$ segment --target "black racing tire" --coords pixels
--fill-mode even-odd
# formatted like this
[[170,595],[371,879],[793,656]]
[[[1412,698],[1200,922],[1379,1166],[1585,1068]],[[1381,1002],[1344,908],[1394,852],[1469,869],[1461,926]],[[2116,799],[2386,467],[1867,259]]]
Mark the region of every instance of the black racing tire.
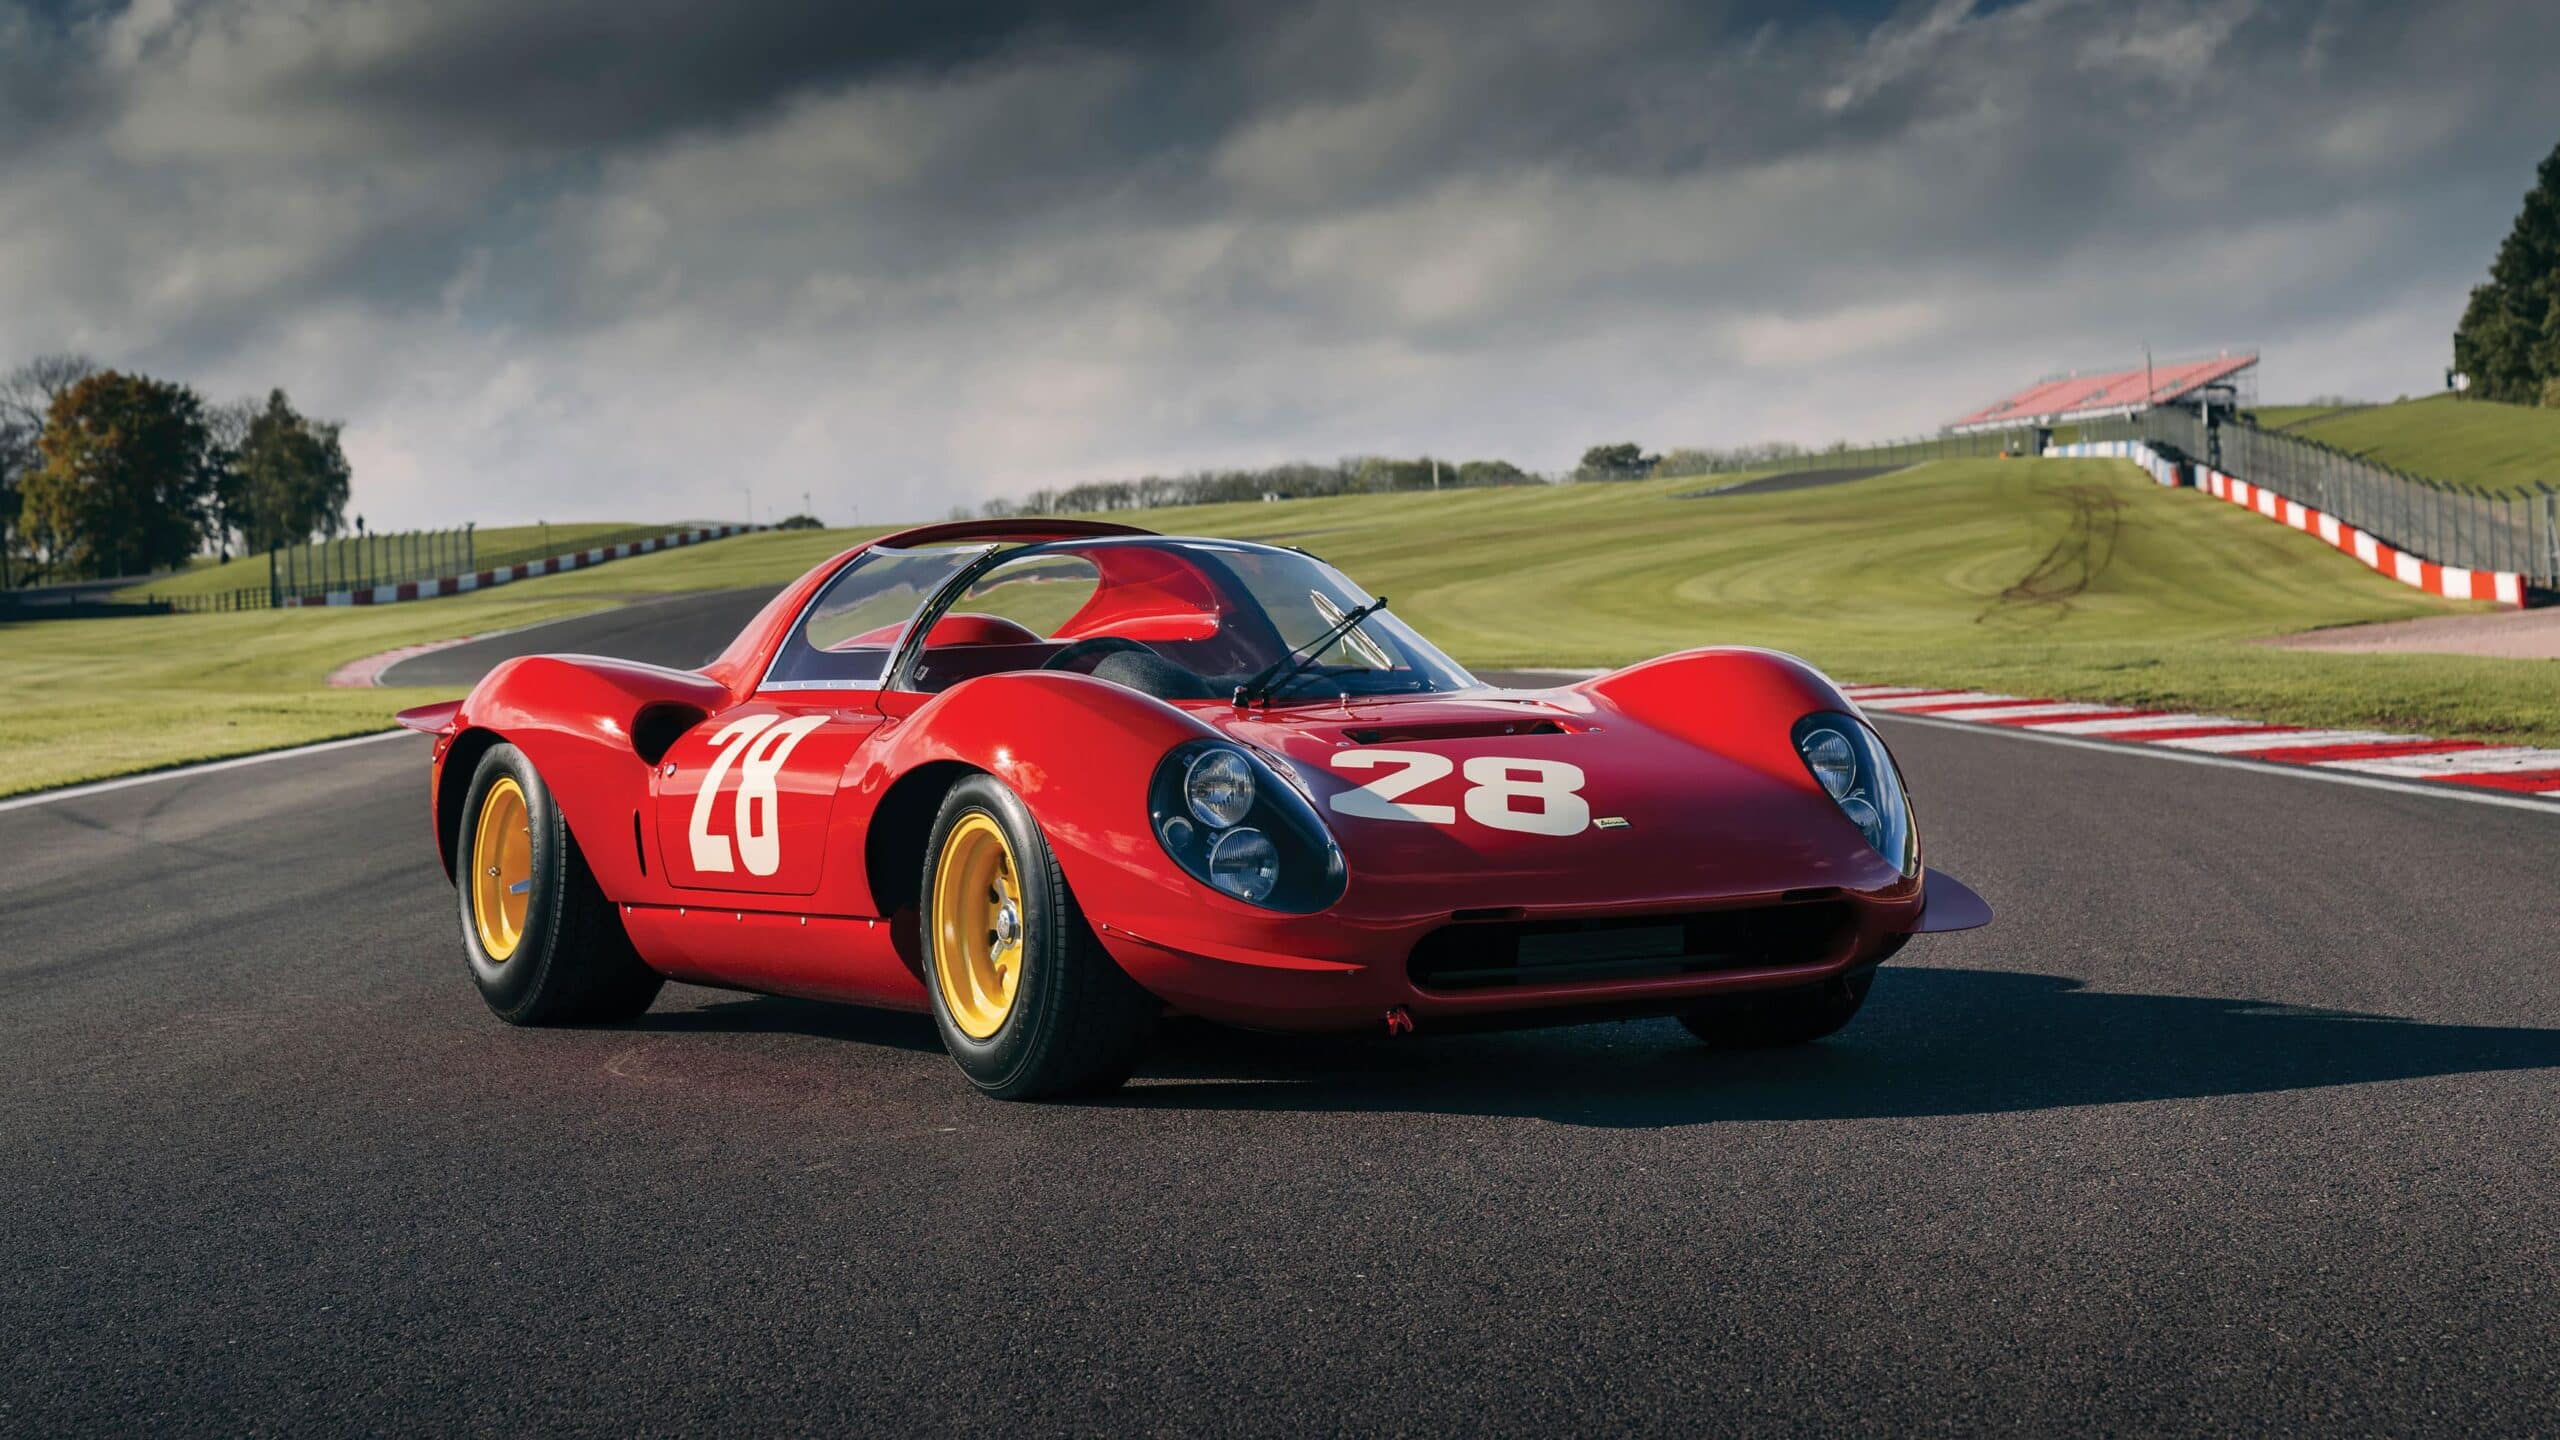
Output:
[[[605,1023],[632,1020],[647,1010],[665,981],[639,958],[612,902],[602,893],[539,772],[517,747],[502,742],[482,754],[467,791],[455,841],[460,926],[472,979],[489,1008],[507,1023],[524,1026]],[[475,908],[475,879],[491,870],[490,857],[481,854],[482,816],[492,797],[510,784],[524,806],[529,875],[521,926],[504,955],[492,955]]]
[[1874,971],[1838,977],[1809,986],[1721,998],[1685,1012],[1678,1018],[1694,1036],[1716,1048],[1757,1049],[1807,1044],[1837,1032],[1855,1018],[1872,986]]
[[[1128,977],[1097,940],[1067,884],[1054,853],[1019,796],[992,775],[976,774],[959,781],[944,797],[925,848],[918,914],[922,974],[942,1040],[957,1066],[979,1090],[996,1099],[1023,1100],[1062,1098],[1104,1092],[1124,1082],[1145,1050],[1163,1010],[1162,1003]],[[1009,852],[1015,902],[1012,990],[993,1033],[974,1036],[957,1019],[944,960],[943,898],[937,887],[946,849],[963,829],[985,834],[972,817],[993,821]]]

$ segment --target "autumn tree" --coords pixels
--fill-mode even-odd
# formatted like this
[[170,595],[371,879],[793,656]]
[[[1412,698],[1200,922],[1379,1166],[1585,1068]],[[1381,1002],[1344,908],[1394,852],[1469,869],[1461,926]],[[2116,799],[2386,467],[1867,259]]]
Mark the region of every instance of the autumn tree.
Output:
[[43,463],[23,482],[23,525],[59,568],[78,574],[108,577],[181,565],[193,552],[204,530],[213,471],[202,399],[182,385],[106,370],[79,380],[54,399],[38,444]]
[[97,368],[84,355],[60,354],[37,358],[0,377],[0,588],[26,583],[33,577],[33,558],[22,527],[23,481],[43,463],[39,442],[51,404],[65,390]]
[[2475,288],[2453,339],[2455,368],[2468,377],[2470,395],[2521,404],[2551,403],[2560,380],[2560,145],[2538,166],[2537,179],[2492,264],[2488,283]]

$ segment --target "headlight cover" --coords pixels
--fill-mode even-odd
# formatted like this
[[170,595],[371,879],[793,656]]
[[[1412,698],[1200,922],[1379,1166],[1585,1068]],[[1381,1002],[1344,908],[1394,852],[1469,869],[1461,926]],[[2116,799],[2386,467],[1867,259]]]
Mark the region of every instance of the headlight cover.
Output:
[[1797,750],[1823,790],[1882,856],[1907,876],[1916,873],[1919,861],[1916,831],[1899,773],[1884,745],[1863,721],[1842,712],[1815,712],[1798,721],[1792,735]]
[[1158,766],[1149,791],[1150,823],[1162,847],[1187,873],[1222,894],[1269,910],[1311,914],[1332,905],[1344,892],[1347,872],[1339,849],[1307,799],[1250,751],[1228,741],[1204,738],[1177,745]]

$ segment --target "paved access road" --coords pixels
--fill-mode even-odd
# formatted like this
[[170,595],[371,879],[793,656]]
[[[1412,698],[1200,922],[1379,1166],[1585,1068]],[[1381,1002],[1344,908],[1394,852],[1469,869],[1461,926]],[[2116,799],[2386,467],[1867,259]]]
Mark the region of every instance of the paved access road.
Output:
[[1793,1054],[1713,1055],[1666,1021],[1487,1036],[1306,1042],[1190,1028],[1119,1098],[1087,1106],[1001,1106],[970,1095],[922,1020],[675,987],[637,1026],[515,1032],[489,1017],[467,983],[423,824],[424,741],[405,738],[0,813],[0,1217],[0,1434],[592,1430],[1381,1433],[1900,1431],[2547,1432],[2560,1395],[2560,966],[2553,963],[2560,823],[2548,815],[1896,724],[1935,862],[1974,882],[2002,912],[1993,930],[1915,943],[1838,1040]]

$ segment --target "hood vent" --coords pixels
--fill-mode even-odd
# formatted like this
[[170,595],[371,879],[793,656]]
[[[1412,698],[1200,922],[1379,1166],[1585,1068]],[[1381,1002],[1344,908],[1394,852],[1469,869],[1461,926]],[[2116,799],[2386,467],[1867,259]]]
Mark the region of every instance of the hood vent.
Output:
[[1343,733],[1355,743],[1363,746],[1400,743],[1536,735],[1556,735],[1570,733],[1564,726],[1552,720],[1471,719],[1455,721],[1369,726],[1348,729]]

